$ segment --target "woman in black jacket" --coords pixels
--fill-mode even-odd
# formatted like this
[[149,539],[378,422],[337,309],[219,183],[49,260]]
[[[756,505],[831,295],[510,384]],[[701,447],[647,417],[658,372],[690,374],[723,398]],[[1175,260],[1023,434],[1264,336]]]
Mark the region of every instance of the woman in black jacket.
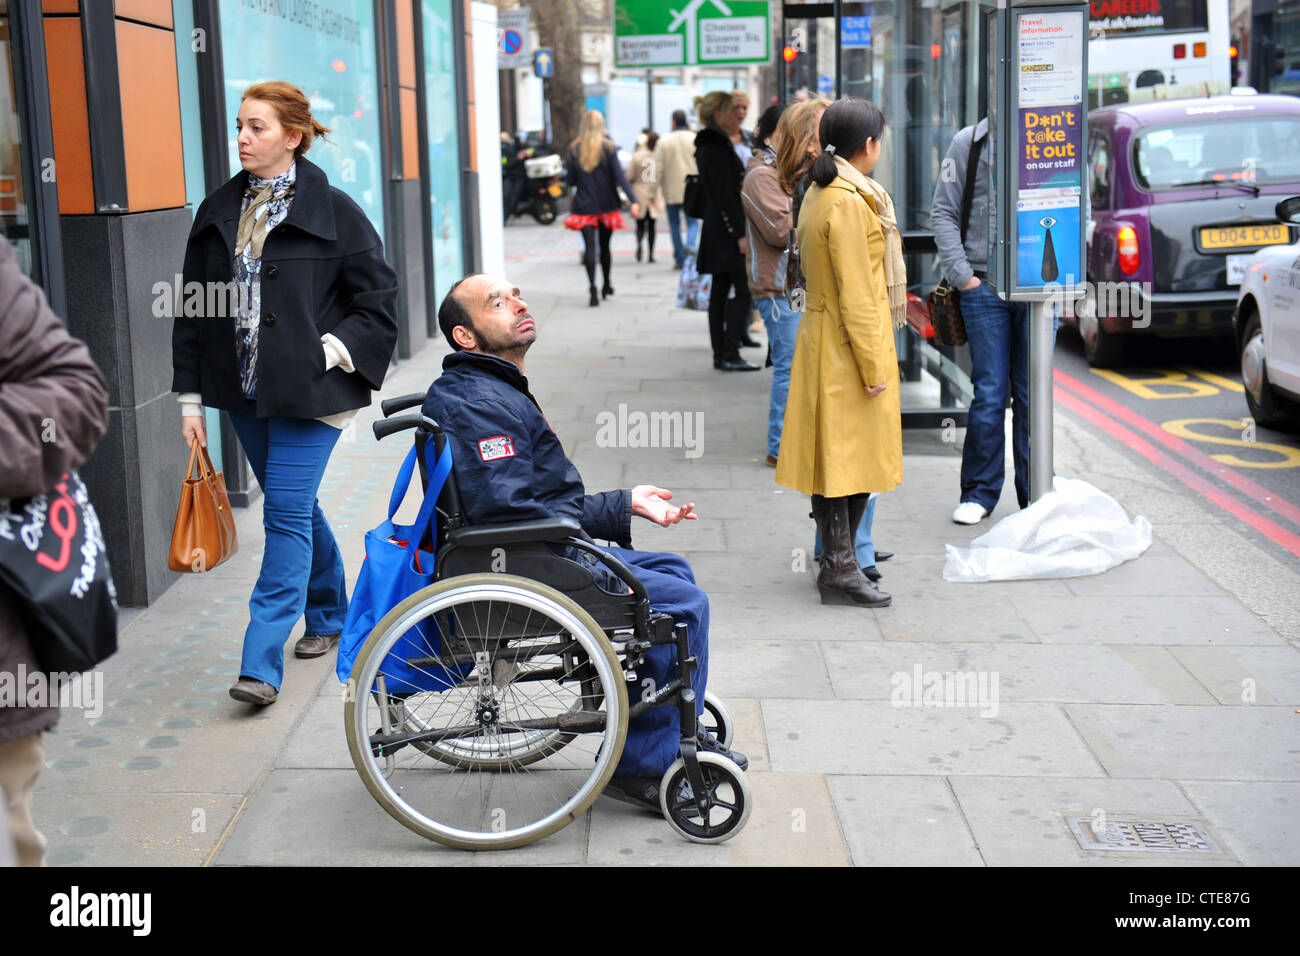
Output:
[[707,198],[699,249],[697,267],[700,274],[713,274],[708,313],[714,368],[727,371],[758,370],[758,366],[741,359],[739,349],[747,340],[746,328],[751,304],[745,272],[745,257],[748,250],[741,194],[744,167],[731,134],[721,125],[729,118],[732,94],[716,90],[703,97],[698,115],[704,125],[695,140],[700,189]]
[[[173,330],[174,390],[181,395],[184,440],[206,444],[201,406],[226,409],[264,493],[265,546],[261,572],[251,598],[240,677],[229,693],[237,700],[267,705],[276,699],[283,674],[284,644],[300,617],[306,616],[306,635],[294,646],[297,657],[318,657],[328,652],[342,631],[347,605],[343,564],[334,537],[315,497],[326,465],[342,429],[382,385],[396,342],[396,274],[385,260],[377,233],[356,202],[330,185],[321,169],[303,158],[314,137],[329,132],[311,117],[308,100],[296,86],[279,81],[255,84],[245,92],[236,122],[242,171],[208,197],[197,211],[185,256],[186,307],[177,314]],[[189,308],[192,281],[204,290],[199,308]]]
[[[611,269],[610,242],[613,230],[625,228],[617,188],[621,187],[630,200],[635,195],[617,158],[615,147],[606,137],[603,116],[599,111],[589,110],[584,117],[579,138],[570,145],[568,157],[568,178],[575,187],[570,213],[565,222],[567,228],[582,232],[585,246],[584,263],[589,279],[590,306],[598,306],[602,298],[613,294],[610,278]],[[603,285],[599,297],[594,283],[598,236]],[[640,206],[634,201],[630,207],[635,220],[640,217]]]

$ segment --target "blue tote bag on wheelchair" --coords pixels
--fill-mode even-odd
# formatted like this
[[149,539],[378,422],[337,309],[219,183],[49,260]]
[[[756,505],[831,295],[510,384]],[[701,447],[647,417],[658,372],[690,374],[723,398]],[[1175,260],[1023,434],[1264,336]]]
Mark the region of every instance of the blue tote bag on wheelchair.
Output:
[[[365,535],[365,558],[356,584],[340,640],[336,672],[340,682],[348,682],[357,655],[373,629],[386,614],[412,594],[434,583],[436,545],[435,503],[451,469],[451,450],[448,442],[432,468],[419,513],[412,525],[397,525],[394,517],[414,477],[417,451],[414,443],[403,462],[390,497],[387,519]],[[407,633],[398,645],[402,649],[389,654],[381,669],[388,683],[388,693],[397,696],[422,690],[440,690],[459,681],[461,675],[451,676],[444,668],[410,665],[406,659],[439,655],[440,637],[429,620]],[[431,540],[431,551],[419,547],[427,535]]]

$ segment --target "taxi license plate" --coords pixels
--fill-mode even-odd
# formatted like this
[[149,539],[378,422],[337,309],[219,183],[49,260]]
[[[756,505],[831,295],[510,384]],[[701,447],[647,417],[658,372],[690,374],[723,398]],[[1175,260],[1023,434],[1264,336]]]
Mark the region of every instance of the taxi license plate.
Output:
[[561,196],[563,191],[562,187],[557,184],[551,184],[546,188],[550,196],[557,198]]
[[1200,231],[1200,244],[1203,250],[1217,250],[1254,247],[1287,243],[1289,239],[1288,228],[1279,222],[1269,224],[1250,224],[1223,226],[1202,227]]

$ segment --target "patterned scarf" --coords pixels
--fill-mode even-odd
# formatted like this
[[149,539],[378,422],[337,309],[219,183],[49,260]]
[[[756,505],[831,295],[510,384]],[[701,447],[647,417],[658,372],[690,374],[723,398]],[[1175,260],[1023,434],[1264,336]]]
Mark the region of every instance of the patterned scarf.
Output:
[[895,329],[907,325],[907,278],[901,236],[892,199],[882,185],[874,179],[862,175],[843,157],[836,155],[835,160],[838,174],[860,189],[867,192],[875,199],[876,213],[883,229],[885,241],[885,255],[884,264],[890,309]]
[[269,180],[249,174],[249,183],[242,202],[236,238],[234,264],[235,280],[241,293],[236,300],[239,304],[236,326],[236,347],[243,393],[250,400],[256,397],[258,340],[261,318],[260,289],[260,272],[262,251],[268,233],[284,220],[292,204],[296,179],[296,161],[285,172]]

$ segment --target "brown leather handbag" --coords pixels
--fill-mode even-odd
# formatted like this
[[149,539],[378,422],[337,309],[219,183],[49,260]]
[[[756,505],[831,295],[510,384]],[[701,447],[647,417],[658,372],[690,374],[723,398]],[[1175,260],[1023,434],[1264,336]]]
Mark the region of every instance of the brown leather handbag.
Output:
[[[237,552],[238,546],[235,524],[224,481],[224,474],[215,471],[206,448],[195,442],[182,488],[170,546],[169,567],[178,572],[202,572],[217,567]],[[196,463],[199,471],[195,476]]]
[[967,333],[959,302],[960,292],[944,278],[928,297],[928,304],[931,323],[934,329],[934,343],[941,346],[956,347],[967,343]]
[[[960,306],[960,290],[950,284],[945,276],[929,295],[927,300],[934,333],[934,343],[941,346],[956,347],[968,344],[967,332]],[[975,181],[984,140],[974,140],[968,159],[962,199],[960,236],[964,247],[970,221]]]

